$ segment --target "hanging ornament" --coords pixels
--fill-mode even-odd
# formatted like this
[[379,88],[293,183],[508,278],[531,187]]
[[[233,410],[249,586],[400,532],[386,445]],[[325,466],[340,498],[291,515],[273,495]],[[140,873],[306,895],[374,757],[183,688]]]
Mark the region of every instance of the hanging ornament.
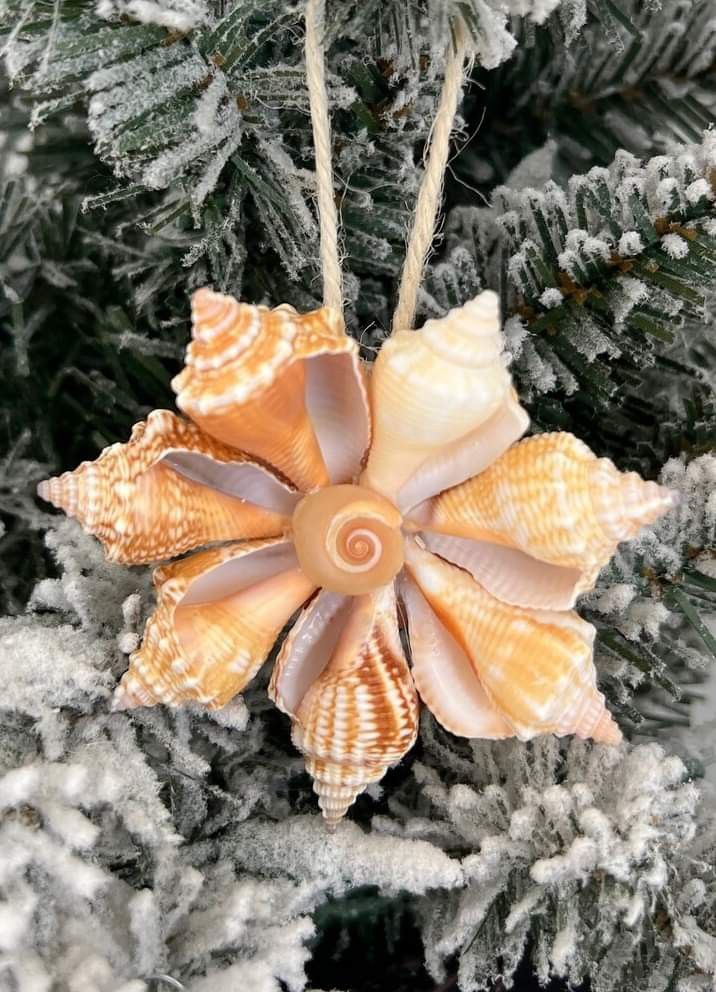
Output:
[[[192,297],[193,335],[185,368],[173,382],[185,420],[168,411],[156,411],[135,428],[128,444],[111,446],[95,461],[39,485],[40,495],[72,515],[101,540],[111,560],[134,564],[164,559],[207,544],[226,542],[156,569],[157,607],[114,697],[115,709],[192,702],[217,709],[241,692],[265,661],[284,626],[300,611],[279,653],[269,688],[272,699],[291,718],[295,745],[303,752],[326,820],[338,822],[358,794],[408,752],[418,732],[418,692],[439,721],[454,734],[492,739],[570,734],[614,744],[621,736],[598,690],[592,655],[594,629],[571,610],[578,594],[590,588],[620,541],[629,539],[672,506],[672,493],[600,459],[569,433],[542,434],[519,441],[528,424],[504,364],[496,295],[489,291],[415,332],[398,332],[385,343],[368,378],[339,314],[326,307],[301,316],[286,306],[270,311],[203,288]],[[398,599],[404,603],[410,659],[401,644]]]
[[344,323],[322,47],[323,0],[308,0],[306,7],[306,68],[314,137],[325,307],[303,315],[286,305],[269,310],[202,288],[192,298],[192,335],[184,369],[172,382],[184,418],[158,410],[134,428],[129,442],[108,447],[97,460],[40,484],[39,495],[72,515],[104,544],[110,560],[134,564],[164,560],[202,546],[206,549],[154,570],[158,604],[114,696],[114,709],[192,702],[222,708],[254,678],[289,620],[296,619],[278,654],[270,685],[271,699],[291,718],[294,744],[303,752],[326,822],[337,824],[359,793],[405,755],[416,739],[419,695],[445,729],[462,736],[495,739],[566,733],[612,745],[622,737],[597,688],[593,654],[594,628],[572,611],[577,596],[590,588],[618,545],[670,509],[674,494],[600,459],[571,434],[553,433],[519,440],[529,426],[506,369],[496,295],[490,291],[411,332],[419,281],[432,237],[465,60],[464,32],[458,19],[407,250],[392,337],[385,342],[368,377]]

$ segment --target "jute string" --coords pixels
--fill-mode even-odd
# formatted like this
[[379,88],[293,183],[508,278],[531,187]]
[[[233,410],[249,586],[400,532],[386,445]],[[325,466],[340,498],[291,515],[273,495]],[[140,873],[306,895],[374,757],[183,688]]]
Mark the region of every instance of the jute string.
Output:
[[342,274],[339,256],[337,211],[334,196],[332,165],[331,135],[325,74],[323,43],[325,20],[325,0],[307,0],[305,12],[306,31],[305,36],[305,51],[306,73],[313,132],[320,238],[320,250],[323,281],[323,293],[324,305],[335,309],[342,314],[343,308]]
[[[448,158],[450,138],[462,90],[466,46],[462,26],[458,21],[447,55],[443,86],[430,137],[423,179],[419,191],[398,293],[398,300],[392,323],[393,329],[409,329],[413,326],[420,284],[426,260],[434,235]],[[306,73],[313,130],[320,236],[320,252],[323,278],[324,304],[343,312],[342,281],[338,242],[338,223],[333,184],[330,127],[323,44],[325,21],[325,0],[307,0],[305,10],[306,33],[305,42]]]

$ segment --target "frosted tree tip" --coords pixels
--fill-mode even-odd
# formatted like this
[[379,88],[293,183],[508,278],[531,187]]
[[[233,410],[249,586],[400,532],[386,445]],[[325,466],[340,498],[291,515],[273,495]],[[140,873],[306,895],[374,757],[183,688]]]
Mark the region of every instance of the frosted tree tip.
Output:
[[597,743],[613,746],[621,743],[623,739],[622,733],[619,727],[607,709],[605,709],[602,716],[597,725],[591,732],[592,739]]
[[674,508],[680,504],[682,500],[682,495],[680,491],[664,487],[660,487],[662,497],[667,510]]

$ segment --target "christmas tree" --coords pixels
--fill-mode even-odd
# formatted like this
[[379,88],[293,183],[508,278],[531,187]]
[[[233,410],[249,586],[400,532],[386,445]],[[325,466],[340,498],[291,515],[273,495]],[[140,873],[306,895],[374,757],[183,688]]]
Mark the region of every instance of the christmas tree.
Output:
[[499,295],[512,379],[535,433],[569,431],[616,464],[679,492],[678,506],[620,549],[576,608],[596,629],[595,655],[600,687],[627,740],[617,748],[551,736],[490,742],[454,737],[423,711],[419,743],[384,779],[361,795],[335,834],[327,834],[287,723],[267,698],[268,664],[243,695],[219,709],[158,707],[112,712],[109,701],[154,605],[148,569],[109,564],[98,543],[35,497],[35,485],[120,441],[153,409],[175,407],[169,381],[181,368],[190,330],[189,297],[204,285],[252,303],[310,311],[321,305],[322,279],[314,143],[304,53],[304,4],[259,0],[1,0],[0,21],[4,66],[0,158],[0,576],[0,667],[0,988],[22,992],[399,990],[567,989],[706,992],[716,983],[716,820],[712,787],[716,723],[708,713],[716,602],[716,344],[712,330],[716,251],[716,18],[711,0],[328,0],[323,41],[346,325],[369,364],[387,338],[444,78],[461,45],[467,56],[435,237],[417,295],[417,327],[491,289]]

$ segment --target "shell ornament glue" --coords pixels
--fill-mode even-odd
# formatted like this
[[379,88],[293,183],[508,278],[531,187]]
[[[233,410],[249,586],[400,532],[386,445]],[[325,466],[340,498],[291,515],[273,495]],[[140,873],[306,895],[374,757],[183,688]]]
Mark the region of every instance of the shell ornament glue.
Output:
[[109,446],[97,460],[41,484],[38,494],[73,516],[102,542],[111,561],[135,564],[165,561],[196,548],[203,550],[154,570],[158,603],[114,697],[114,709],[192,703],[218,709],[242,691],[267,658],[288,621],[296,619],[279,652],[270,683],[271,698],[291,718],[294,744],[304,755],[324,817],[333,826],[344,816],[358,794],[407,754],[418,731],[419,697],[448,731],[462,736],[492,739],[572,734],[613,745],[622,737],[597,687],[593,656],[594,629],[572,610],[577,596],[590,588],[618,545],[671,508],[673,493],[632,473],[622,473],[567,432],[521,438],[529,425],[505,366],[496,295],[489,291],[416,331],[398,331],[385,342],[369,374],[338,313],[325,307],[303,315],[284,305],[271,311],[202,288],[192,299],[193,335],[183,371],[172,381],[183,417],[157,410],[135,427],[128,443]]

